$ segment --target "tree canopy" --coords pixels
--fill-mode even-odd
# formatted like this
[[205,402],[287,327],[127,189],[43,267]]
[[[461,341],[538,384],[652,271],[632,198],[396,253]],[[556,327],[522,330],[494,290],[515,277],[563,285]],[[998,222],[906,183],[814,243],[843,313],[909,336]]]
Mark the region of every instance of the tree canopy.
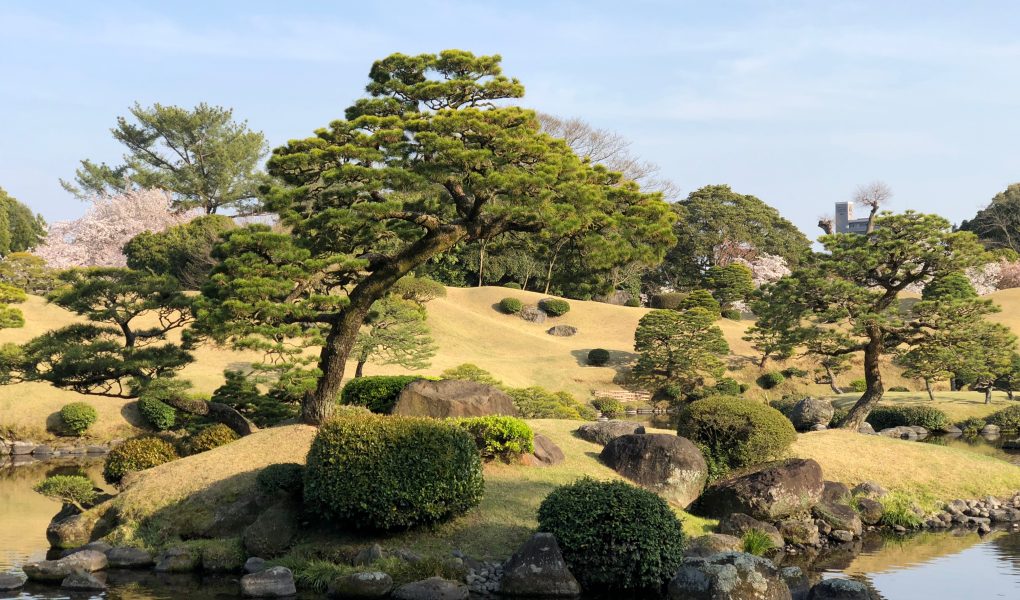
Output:
[[182,224],[172,226],[161,231],[143,231],[128,241],[123,249],[128,267],[154,274],[172,275],[187,289],[197,290],[204,284],[215,263],[211,252],[224,232],[236,226],[231,218],[220,215],[205,215]]
[[11,253],[23,252],[34,249],[46,235],[46,223],[40,215],[33,214],[29,208],[8,194],[4,189],[0,187],[0,257],[5,256]]
[[266,154],[267,145],[263,134],[249,129],[246,122],[234,121],[231,109],[201,103],[193,109],[157,104],[147,108],[137,103],[129,109],[132,118],[118,117],[116,126],[111,129],[114,139],[125,146],[124,164],[112,166],[84,159],[75,174],[74,182],[60,180],[65,190],[82,199],[119,194],[138,188],[158,188],[172,192],[177,210],[199,208],[209,215],[224,210],[246,213],[256,210],[259,185],[265,182],[265,177],[257,168]]
[[359,331],[374,303],[386,295],[397,281],[433,257],[442,255],[457,245],[513,233],[552,236],[590,235],[608,222],[620,230],[658,220],[669,211],[659,195],[642,193],[638,186],[603,168],[582,162],[563,141],[542,132],[535,113],[506,102],[523,96],[523,85],[501,73],[500,56],[478,56],[456,49],[434,54],[392,55],[372,65],[367,98],[358,99],[340,118],[307,139],[294,140],[273,152],[267,167],[278,183],[266,193],[267,207],[278,213],[289,234],[255,226],[230,231],[215,254],[220,261],[204,290],[203,329],[218,340],[283,354],[298,340],[322,347],[317,366],[318,384],[302,405],[304,420],[318,424],[328,417],[341,389],[343,374]]
[[1020,254],[1020,183],[1015,183],[1008,186],[1006,190],[995,195],[990,203],[985,207],[977,212],[973,219],[962,221],[960,230],[973,232],[989,249],[1000,248],[1006,248]]
[[717,316],[702,307],[685,310],[652,310],[641,318],[635,333],[635,351],[640,355],[632,372],[637,378],[655,389],[666,389],[673,398],[679,398],[690,393],[705,383],[705,378],[719,378],[724,374],[725,364],[722,359],[729,353],[729,348],[720,328],[714,324]]

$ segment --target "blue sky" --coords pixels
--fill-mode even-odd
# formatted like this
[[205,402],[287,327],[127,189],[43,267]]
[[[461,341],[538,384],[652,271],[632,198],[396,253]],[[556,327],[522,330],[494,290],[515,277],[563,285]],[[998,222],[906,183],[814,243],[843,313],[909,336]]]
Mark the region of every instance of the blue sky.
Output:
[[107,131],[133,102],[193,105],[202,101],[228,106],[277,145],[325,125],[362,93],[371,61],[396,51],[414,53],[456,48],[503,55],[505,71],[525,83],[525,105],[563,117],[578,117],[628,137],[637,155],[656,163],[685,193],[706,184],[723,183],[765,199],[814,238],[816,217],[849,197],[857,184],[883,179],[896,193],[891,208],[938,212],[958,223],[1020,176],[1020,5],[1012,2],[642,2],[443,2],[423,0],[412,2],[22,2],[0,0],[0,186],[51,220],[76,217],[85,207],[60,189],[57,178],[71,176],[80,158],[116,161],[121,153]]

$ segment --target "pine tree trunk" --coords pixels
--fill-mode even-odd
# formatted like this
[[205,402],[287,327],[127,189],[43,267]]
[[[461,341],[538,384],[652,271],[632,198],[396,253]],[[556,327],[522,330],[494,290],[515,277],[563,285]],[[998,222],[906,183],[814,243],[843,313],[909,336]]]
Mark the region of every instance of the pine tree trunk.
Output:
[[354,376],[355,378],[359,378],[363,376],[363,372],[364,366],[367,362],[364,360],[359,360],[357,363],[356,370]]
[[930,378],[924,378],[925,387],[930,400],[934,402],[935,400],[932,387]]
[[992,402],[992,387],[988,386],[990,387],[986,387],[984,391],[985,395],[985,404],[991,404]]
[[478,280],[477,285],[479,287],[483,287],[484,273],[485,255],[486,241],[481,241],[479,248],[479,266],[477,276]]
[[883,348],[881,331],[876,327],[872,327],[868,333],[870,340],[865,349],[864,356],[864,365],[866,388],[864,393],[851,409],[842,424],[842,428],[857,431],[861,427],[872,410],[884,396],[884,388],[882,380],[879,361]]
[[829,382],[830,389],[836,394],[842,394],[843,390],[837,386],[835,380],[835,376],[831,369],[829,365],[824,366]]
[[1011,388],[1007,388],[1006,392],[1007,394],[1007,398],[1010,400],[1014,400],[1014,392]]

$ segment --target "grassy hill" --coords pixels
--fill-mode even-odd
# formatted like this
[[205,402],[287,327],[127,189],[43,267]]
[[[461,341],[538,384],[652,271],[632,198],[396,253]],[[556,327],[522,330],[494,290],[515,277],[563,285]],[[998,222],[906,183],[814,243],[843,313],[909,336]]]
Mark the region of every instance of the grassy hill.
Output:
[[[638,322],[648,309],[572,300],[569,313],[537,325],[498,311],[495,305],[507,295],[533,305],[546,296],[536,293],[497,287],[449,288],[447,297],[435,300],[428,305],[428,321],[440,351],[424,374],[437,374],[450,367],[471,362],[489,371],[511,386],[539,385],[551,390],[565,390],[584,400],[599,390],[620,389],[627,371],[633,360],[633,334]],[[130,435],[140,422],[132,402],[120,399],[83,396],[35,382],[0,387],[0,429],[14,429],[21,435],[40,439],[46,436],[46,423],[54,424],[60,407],[69,402],[86,399],[101,413],[93,434],[103,439]],[[210,346],[196,350],[196,361],[183,370],[182,376],[192,381],[197,391],[209,393],[222,383],[224,369],[241,367],[261,358],[255,353],[241,353]],[[25,328],[0,330],[0,342],[23,342],[47,330],[75,322],[76,316],[37,297],[32,297],[22,306],[26,319]],[[760,373],[755,363],[755,351],[741,338],[751,321],[722,320],[718,323],[731,347],[730,375],[743,382],[753,382]],[[818,396],[831,396],[828,386],[815,384],[810,377],[789,380],[767,392],[754,385],[747,395],[761,399],[774,399],[790,393],[806,393]],[[989,413],[978,393],[940,393],[954,419]],[[1020,332],[1020,289],[1000,291],[990,297],[1002,306],[1004,311],[992,317]],[[604,367],[586,366],[586,355],[591,348],[605,348],[611,352],[611,363]],[[902,385],[919,391],[919,383],[903,379],[891,364],[886,370],[886,387]],[[573,337],[554,337],[545,332],[554,324],[573,325],[579,332]],[[369,364],[365,370],[367,375],[408,373],[400,367]],[[927,402],[925,395],[916,391],[909,394],[889,394],[890,402]],[[793,365],[810,371],[812,364],[800,359],[784,363],[770,363],[769,370]],[[843,385],[862,375],[859,366],[839,378]],[[850,402],[855,396],[847,393],[840,401]],[[355,369],[352,363],[347,372],[349,377]]]

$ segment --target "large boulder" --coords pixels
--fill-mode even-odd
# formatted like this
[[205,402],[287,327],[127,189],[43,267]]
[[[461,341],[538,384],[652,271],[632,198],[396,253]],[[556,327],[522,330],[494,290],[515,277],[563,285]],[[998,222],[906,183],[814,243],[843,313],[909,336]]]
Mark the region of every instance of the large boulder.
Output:
[[89,542],[98,519],[97,515],[92,511],[83,513],[71,505],[64,505],[47,526],[46,534],[47,540],[53,548],[67,549],[81,547]]
[[539,324],[544,323],[548,315],[537,306],[533,305],[525,305],[518,314],[524,320]]
[[811,589],[809,600],[873,600],[874,597],[868,588],[864,583],[849,579],[834,578],[822,580]]
[[668,600],[791,600],[790,590],[775,565],[769,560],[746,553],[726,552],[707,557],[686,557],[668,587]]
[[547,334],[558,337],[569,337],[575,335],[577,332],[577,328],[569,325],[557,325],[547,330]]
[[271,507],[264,512],[250,525],[244,529],[242,540],[246,551],[250,556],[271,557],[284,553],[290,546],[297,533],[297,519],[288,502],[281,502]]
[[920,437],[917,431],[911,427],[905,426],[898,426],[884,429],[878,432],[879,435],[896,439],[900,439],[910,441],[917,441]]
[[545,466],[550,466],[562,462],[565,458],[563,451],[547,436],[540,434],[534,434],[534,450],[532,456],[537,464]]
[[406,584],[396,589],[391,596],[394,600],[469,600],[469,588],[464,584],[459,582],[447,580],[439,577],[432,577],[424,580]]
[[287,568],[280,566],[275,566],[262,571],[242,576],[240,580],[242,595],[246,597],[287,597],[296,595],[296,589],[292,572]]
[[757,471],[719,481],[708,488],[697,501],[697,509],[708,516],[723,517],[731,513],[744,513],[757,519],[769,521],[808,511],[821,500],[823,489],[822,471],[819,464],[811,459],[788,459],[781,462],[767,466]]
[[630,434],[617,437],[609,442],[600,454],[600,460],[625,477],[684,508],[690,505],[701,493],[708,479],[708,468],[701,451],[688,439],[672,434]]
[[0,573],[0,591],[9,591],[21,588],[27,581],[27,576],[22,573]]
[[106,554],[110,568],[124,568],[128,569],[143,568],[147,568],[154,565],[154,560],[151,554],[147,551],[143,549],[131,547],[115,547],[106,551]]
[[377,571],[369,571],[367,572],[357,572],[342,576],[331,582],[328,587],[328,595],[333,598],[368,600],[388,597],[393,588],[393,579],[388,573]]
[[684,557],[708,557],[723,552],[741,552],[743,549],[743,542],[741,538],[726,534],[715,533],[697,537],[691,540],[684,552]]
[[580,594],[581,589],[578,583],[566,565],[555,537],[549,533],[536,533],[517,550],[514,554],[503,566],[503,576],[500,582],[500,594],[506,596],[539,597],[564,597],[571,598]]
[[154,568],[155,572],[168,573],[180,573],[189,572],[197,570],[200,565],[200,556],[198,552],[184,547],[171,547],[164,551],[159,557]]
[[101,578],[87,571],[80,569],[76,569],[61,581],[61,588],[73,591],[101,591],[107,588],[105,581],[105,574]]
[[879,501],[866,497],[860,497],[856,499],[857,510],[863,524],[868,525],[875,525],[879,523],[884,513],[884,507]]
[[811,586],[807,575],[799,566],[789,566],[780,569],[780,576],[788,586],[793,600],[807,600],[809,595]]
[[812,507],[812,513],[815,517],[828,525],[834,530],[844,530],[849,532],[858,537],[861,535],[863,528],[861,519],[857,512],[850,506],[845,504],[825,502],[821,502]]
[[608,444],[612,440],[623,435],[636,434],[645,434],[645,428],[642,424],[635,422],[616,420],[608,420],[606,421],[582,424],[576,431],[577,436],[587,441],[604,445]]
[[806,546],[815,546],[819,545],[820,541],[819,529],[814,520],[807,516],[798,516],[785,519],[778,522],[778,528],[786,543],[795,545]]
[[749,530],[757,530],[768,535],[774,547],[779,548],[783,547],[784,543],[784,538],[775,526],[742,513],[733,513],[726,516],[721,519],[717,529],[719,533],[730,535],[741,539]]
[[834,414],[834,409],[830,401],[822,399],[810,398],[804,398],[795,404],[789,416],[796,430],[801,432],[810,431],[817,426],[827,427],[830,423]]
[[470,417],[494,415],[518,416],[518,412],[509,395],[495,387],[472,381],[450,380],[435,381],[429,380],[416,380],[402,390],[392,411],[393,415],[417,416],[438,418],[457,417]]
[[844,504],[848,502],[852,495],[849,487],[842,483],[833,481],[824,481],[823,484],[822,502],[833,503],[839,503]]
[[21,567],[28,578],[33,581],[54,582],[59,582],[77,570],[88,572],[101,571],[109,565],[105,554],[94,550],[84,550],[57,560],[49,560],[27,563]]

